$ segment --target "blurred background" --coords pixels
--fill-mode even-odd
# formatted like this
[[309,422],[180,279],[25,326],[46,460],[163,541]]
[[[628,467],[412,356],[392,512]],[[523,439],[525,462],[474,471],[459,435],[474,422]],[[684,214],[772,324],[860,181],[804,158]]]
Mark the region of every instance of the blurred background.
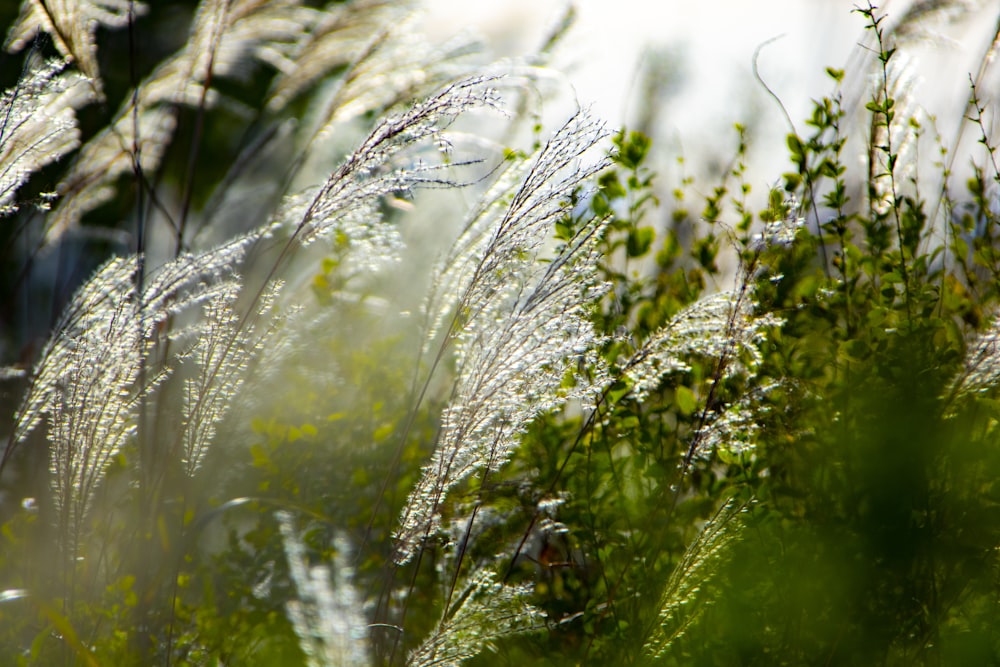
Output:
[[[780,100],[800,134],[813,101],[831,93],[833,85],[824,68],[847,69],[849,77],[845,87],[847,104],[867,98],[866,68],[856,67],[870,57],[870,36],[853,0],[798,0],[794,2],[726,0],[694,2],[643,0],[576,0],[573,25],[551,64],[565,75],[566,92],[551,114],[558,118],[573,103],[589,105],[614,128],[625,124],[655,137],[661,170],[673,162],[663,156],[683,153],[692,169],[716,172],[731,160],[737,137],[732,126],[738,122],[747,127],[750,144],[750,173],[770,175],[771,183],[751,183],[758,191],[772,185],[787,168],[784,138],[790,128],[779,106],[753,75],[754,53],[758,50],[758,74]],[[998,0],[943,2],[932,0],[889,0],[877,4],[886,15],[889,27],[918,12],[929,15],[918,30],[899,34],[914,81],[913,95],[928,112],[945,123],[939,128],[947,141],[958,129],[968,95],[969,75],[976,76],[985,55],[992,52]],[[479,33],[500,56],[522,56],[537,48],[571,6],[564,0],[514,0],[501,4],[464,2],[460,0],[427,0],[427,31],[438,39],[464,29]],[[988,75],[985,88],[996,91],[997,75]]]

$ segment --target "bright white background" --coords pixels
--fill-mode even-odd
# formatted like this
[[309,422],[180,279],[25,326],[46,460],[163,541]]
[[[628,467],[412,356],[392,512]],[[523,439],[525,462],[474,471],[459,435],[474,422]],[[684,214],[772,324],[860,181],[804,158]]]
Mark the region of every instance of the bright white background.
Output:
[[[567,75],[567,98],[589,105],[613,127],[637,121],[643,110],[636,108],[637,71],[654,53],[665,54],[672,67],[665,76],[672,92],[657,108],[656,136],[675,154],[681,149],[691,163],[728,160],[736,140],[732,125],[739,121],[751,127],[751,173],[777,175],[787,168],[781,150],[789,126],[778,108],[752,77],[752,60],[755,49],[764,42],[781,36],[762,50],[758,63],[761,75],[782,100],[801,134],[807,131],[802,121],[811,110],[811,101],[832,91],[824,67],[850,68],[864,52],[858,45],[866,38],[863,17],[851,11],[859,2],[850,0],[577,0],[578,22],[554,64]],[[994,30],[1000,0],[978,0],[977,8],[952,25],[940,25],[940,32],[906,54],[917,77],[916,99],[942,119],[961,117],[968,92],[968,70],[977,68]],[[499,3],[474,0],[427,0],[427,30],[438,39],[467,29],[482,35],[498,55],[514,56],[532,51],[566,9],[567,0],[505,0]],[[887,0],[881,5],[891,18],[902,15],[912,0]],[[855,92],[863,93],[864,77],[853,82]],[[949,136],[955,122],[940,129]],[[753,151],[756,146],[772,147],[766,151]],[[768,183],[752,183],[757,191]]]

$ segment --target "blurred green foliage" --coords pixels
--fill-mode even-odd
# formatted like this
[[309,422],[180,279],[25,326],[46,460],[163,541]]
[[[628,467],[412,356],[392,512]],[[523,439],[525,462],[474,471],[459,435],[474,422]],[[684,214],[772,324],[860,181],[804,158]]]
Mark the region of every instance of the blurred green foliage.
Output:
[[[417,401],[413,379],[417,362],[407,324],[378,318],[362,303],[337,306],[343,322],[288,370],[253,423],[233,426],[249,440],[205,463],[217,483],[212,489],[179,488],[153,511],[154,523],[138,527],[123,517],[149,500],[125,491],[95,536],[99,556],[50,576],[36,558],[52,531],[29,505],[9,514],[0,533],[0,583],[10,594],[0,602],[0,659],[6,664],[291,665],[305,662],[283,603],[294,596],[274,510],[294,512],[314,563],[330,562],[334,532],[346,532],[357,546],[355,584],[365,594],[378,664],[397,664],[437,623],[459,568],[491,563],[508,583],[532,582],[535,603],[548,614],[548,630],[509,640],[474,659],[473,664],[870,665],[971,665],[1000,663],[1000,406],[993,381],[970,390],[970,379],[1000,362],[1000,352],[976,345],[990,331],[999,298],[996,189],[1000,181],[975,84],[971,121],[982,131],[985,158],[975,163],[963,197],[950,194],[946,168],[938,202],[905,177],[891,130],[903,126],[913,141],[926,139],[920,120],[900,117],[886,66],[895,55],[871,6],[860,11],[875,35],[882,77],[861,124],[842,106],[843,71],[828,70],[836,92],[817,101],[806,134],[786,137],[791,168],[755,213],[746,162],[748,131],[738,126],[733,166],[705,191],[692,177],[663,188],[648,164],[657,147],[648,137],[624,129],[613,137],[610,165],[553,231],[555,242],[566,242],[593,217],[608,218],[600,269],[609,289],[590,314],[607,341],[600,352],[614,376],[591,413],[573,406],[535,420],[502,473],[461,485],[442,508],[444,526],[479,521],[475,543],[436,536],[413,564],[393,564],[392,531],[433,445],[449,387]],[[696,356],[637,401],[623,367],[672,318],[728,280],[783,322],[761,345],[763,360],[755,375],[722,373],[727,359]],[[749,446],[698,450],[712,415],[750,396],[759,429]],[[331,306],[343,284],[336,248],[313,270],[310,285],[317,309]],[[202,152],[216,154],[236,136],[221,115],[206,131]],[[846,154],[850,132],[867,133],[865,170],[860,176]],[[337,383],[320,382],[308,361],[318,355],[339,374]],[[691,564],[691,584],[672,599],[671,576]],[[217,182],[228,162],[205,161],[205,182]],[[109,486],[129,487],[123,461],[109,474]],[[245,102],[252,107],[265,89],[250,83]],[[719,543],[701,539],[706,523],[719,529]],[[64,584],[74,595],[51,604]],[[197,207],[210,193],[194,193]]]

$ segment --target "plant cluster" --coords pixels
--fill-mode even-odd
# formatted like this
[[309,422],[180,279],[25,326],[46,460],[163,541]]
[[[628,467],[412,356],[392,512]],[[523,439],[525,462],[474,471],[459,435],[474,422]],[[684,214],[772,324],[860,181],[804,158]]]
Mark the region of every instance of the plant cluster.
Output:
[[[965,128],[981,137],[962,195],[955,194],[955,150],[917,105],[901,55],[913,34],[959,3],[922,3],[893,23],[870,4],[857,10],[868,30],[869,62],[856,73],[829,69],[834,92],[817,101],[806,132],[787,135],[790,168],[758,205],[746,165],[752,131],[738,125],[735,159],[706,194],[687,176],[666,196],[649,166],[654,141],[627,128],[611,134],[584,109],[551,130],[537,123],[547,60],[572,15],[530,60],[487,65],[470,41],[433,46],[416,37],[408,4],[383,0],[313,3],[294,0],[203,0],[194,7],[115,0],[25,0],[5,43],[24,65],[0,101],[0,210],[3,245],[3,399],[12,402],[0,472],[0,656],[6,665],[121,665],[794,664],[990,664],[1000,659],[998,370],[999,180],[984,67],[972,79]],[[183,42],[145,42],[144,33],[159,22],[188,25]],[[858,109],[845,102],[844,82],[861,73],[873,82]],[[931,164],[919,157],[927,143],[939,150]]]

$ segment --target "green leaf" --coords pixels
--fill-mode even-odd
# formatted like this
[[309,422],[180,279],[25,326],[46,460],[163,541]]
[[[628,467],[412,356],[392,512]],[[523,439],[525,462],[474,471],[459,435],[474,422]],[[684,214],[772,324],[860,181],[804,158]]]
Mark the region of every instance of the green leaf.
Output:
[[649,227],[644,227],[630,231],[627,241],[626,249],[629,257],[634,258],[644,256],[649,250],[653,242],[655,233],[653,229]]
[[624,197],[626,193],[615,171],[608,171],[601,175],[598,180],[598,184],[603,195],[610,201]]
[[789,134],[786,139],[787,145],[792,155],[793,161],[799,163],[804,156],[804,147],[798,136],[794,134]]
[[687,416],[693,414],[697,407],[697,400],[691,389],[685,386],[679,386],[675,391],[675,397],[677,408],[683,415]]

